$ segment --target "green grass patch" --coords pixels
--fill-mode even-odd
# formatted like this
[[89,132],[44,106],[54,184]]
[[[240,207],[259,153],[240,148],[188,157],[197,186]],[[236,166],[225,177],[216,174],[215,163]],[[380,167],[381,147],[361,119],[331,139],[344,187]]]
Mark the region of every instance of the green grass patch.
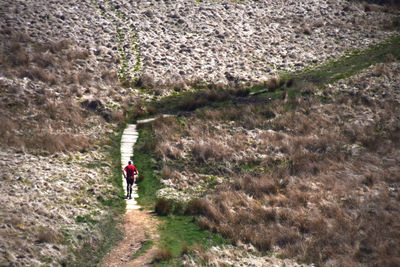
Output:
[[173,259],[167,262],[160,262],[161,266],[180,266],[180,259],[184,248],[186,245],[189,249],[195,244],[199,245],[205,249],[213,246],[226,244],[227,241],[222,236],[200,229],[198,225],[195,222],[194,217],[190,216],[182,216],[172,215],[165,217],[160,217],[162,222],[159,229],[160,233],[159,248],[166,249],[172,251]]
[[86,223],[91,224],[93,225],[98,223],[98,221],[92,218],[90,214],[85,214],[87,215],[78,215],[75,219],[76,222],[79,223]]
[[122,134],[122,130],[125,126],[124,124],[120,129],[118,134],[115,135],[111,135],[109,143],[110,147],[108,158],[112,165],[112,176],[108,178],[109,183],[113,185],[114,191],[107,199],[99,198],[98,199],[101,204],[102,205],[119,214],[123,214],[125,210],[126,204],[124,200],[124,190],[122,185],[121,170],[121,165],[120,142]]
[[153,156],[154,142],[151,130],[151,126],[146,126],[139,130],[139,137],[134,150],[134,156],[133,161],[138,170],[140,174],[141,181],[139,182],[138,191],[139,198],[138,199],[138,204],[147,209],[152,209],[156,200],[156,191],[162,187],[160,180],[154,175],[153,170],[157,167]]
[[362,70],[372,65],[387,61],[389,55],[392,55],[393,57],[398,59],[400,56],[400,36],[395,36],[381,43],[362,51],[356,51],[346,54],[340,58],[333,60],[318,67],[308,70],[304,70],[294,74],[283,75],[284,78],[288,79],[293,78],[300,81],[314,84],[319,87],[346,78],[350,77],[358,73]]
[[283,88],[279,88],[271,92],[265,92],[257,95],[257,97],[263,98],[280,99],[284,97],[285,95],[285,90],[284,92]]

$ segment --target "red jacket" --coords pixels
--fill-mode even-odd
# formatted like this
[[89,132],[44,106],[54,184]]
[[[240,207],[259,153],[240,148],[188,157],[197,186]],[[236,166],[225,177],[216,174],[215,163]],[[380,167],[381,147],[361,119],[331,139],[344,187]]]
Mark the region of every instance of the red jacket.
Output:
[[138,172],[135,166],[131,165],[129,165],[125,167],[124,170],[126,172],[127,178],[134,178],[134,175],[138,173]]

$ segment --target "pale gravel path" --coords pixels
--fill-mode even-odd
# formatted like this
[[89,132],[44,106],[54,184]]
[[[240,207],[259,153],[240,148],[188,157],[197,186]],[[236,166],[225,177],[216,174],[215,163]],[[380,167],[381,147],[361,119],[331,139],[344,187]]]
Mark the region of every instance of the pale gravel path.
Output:
[[[128,124],[123,133],[121,140],[121,148],[120,146],[121,154],[121,166],[123,167],[127,165],[129,160],[133,157],[134,144],[135,144],[138,138],[138,133],[135,124]],[[126,199],[126,212],[136,209],[140,209],[140,207],[137,203],[136,198],[138,198],[137,189],[137,184],[135,183],[132,190],[132,199]],[[127,184],[126,180],[122,174],[123,186],[126,193]]]
[[[138,134],[136,124],[128,124],[125,129],[122,135],[121,140],[121,145],[120,149],[121,153],[121,165],[123,168],[127,165],[129,160],[133,157],[134,153],[134,146],[138,138]],[[137,203],[136,198],[139,198],[137,191],[138,188],[136,183],[134,183],[132,191],[132,199],[126,199],[126,212],[132,210],[141,208]],[[138,124],[148,123],[154,121],[155,118],[146,119],[137,121]],[[126,180],[122,174],[123,186],[126,193],[126,187],[127,185]],[[166,114],[161,117],[169,117],[173,115],[166,115]]]

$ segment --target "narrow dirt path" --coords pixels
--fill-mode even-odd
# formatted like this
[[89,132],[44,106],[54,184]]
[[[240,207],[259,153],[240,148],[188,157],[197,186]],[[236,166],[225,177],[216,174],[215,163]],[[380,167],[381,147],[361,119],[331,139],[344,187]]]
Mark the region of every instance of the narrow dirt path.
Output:
[[[125,201],[127,205],[124,220],[124,237],[111,252],[107,254],[103,261],[102,266],[149,266],[154,256],[157,247],[154,245],[142,254],[135,258],[136,253],[149,241],[154,243],[158,239],[157,228],[159,222],[155,216],[150,212],[145,210],[141,210],[136,201],[138,197],[137,190],[137,184],[134,184],[132,195],[133,199]],[[124,131],[121,140],[121,166],[126,166],[133,155],[133,148],[138,136],[135,124],[129,124]],[[138,121],[138,123],[144,123],[153,121],[155,119],[150,119],[143,121]],[[124,190],[126,190],[126,182],[122,175]]]
[[124,239],[118,243],[116,247],[107,255],[103,261],[103,266],[148,266],[154,257],[154,253],[156,249],[154,246],[138,257],[134,259],[134,255],[150,240],[154,241],[158,238],[157,231],[158,220],[147,211],[133,209],[126,212],[124,220]]

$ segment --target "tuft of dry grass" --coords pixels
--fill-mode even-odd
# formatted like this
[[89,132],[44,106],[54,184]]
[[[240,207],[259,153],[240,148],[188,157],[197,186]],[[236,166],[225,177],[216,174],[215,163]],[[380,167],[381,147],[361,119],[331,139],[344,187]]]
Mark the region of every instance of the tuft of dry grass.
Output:
[[275,178],[267,174],[263,174],[262,176],[255,179],[253,177],[246,175],[236,179],[233,185],[236,190],[242,190],[251,196],[258,199],[266,195],[277,194],[278,192],[277,181],[275,181]]
[[155,212],[159,215],[162,216],[166,216],[170,213],[172,208],[170,203],[167,199],[163,198],[156,200],[155,208]]
[[213,140],[209,140],[206,142],[196,143],[191,146],[191,153],[194,159],[198,161],[199,162],[207,162],[211,160],[215,160],[220,161],[227,157],[228,155],[228,151],[224,146],[217,142]]
[[84,49],[75,49],[73,50],[67,50],[66,58],[71,61],[73,60],[84,59],[88,58],[89,56],[90,55],[88,50]]
[[45,69],[46,68],[51,67],[55,65],[55,60],[54,56],[49,53],[37,53],[36,55],[35,53],[32,59],[32,62],[36,63],[38,67]]
[[307,35],[311,35],[312,33],[312,29],[308,26],[303,26],[303,33]]
[[38,80],[48,84],[53,85],[57,84],[58,82],[54,74],[49,73],[42,69],[34,67],[30,67],[21,70],[19,77],[22,78],[26,77],[32,80]]
[[277,77],[274,77],[270,78],[266,83],[266,87],[267,85],[268,91],[270,91],[271,92],[276,90],[279,86],[279,81]]
[[[7,61],[6,62],[10,64],[12,67],[27,66],[30,62],[30,58],[27,53],[23,50],[21,49],[16,50],[18,51],[11,51],[11,54],[7,57]],[[12,50],[16,48],[11,47],[10,49]]]
[[115,71],[106,70],[101,73],[101,78],[108,83],[113,84],[115,84],[118,80],[117,72]]
[[40,227],[37,234],[37,242],[40,243],[50,243],[57,244],[62,242],[63,240],[63,236],[62,234],[51,229],[46,227]]
[[207,214],[207,208],[209,204],[209,203],[207,200],[203,199],[192,199],[188,204],[185,211],[185,214],[190,215],[203,215]]
[[136,182],[139,183],[143,181],[144,179],[144,175],[142,174],[138,174],[140,175],[136,178]]
[[55,41],[51,41],[42,45],[36,48],[41,52],[50,51],[51,53],[56,54],[64,50],[68,49],[71,44],[71,43],[69,40],[65,39],[61,40]]
[[173,255],[171,250],[167,249],[163,249],[159,248],[156,252],[153,259],[153,262],[168,261],[172,259]]
[[386,65],[382,63],[383,64],[378,64],[375,68],[374,74],[379,77],[379,76],[386,75],[389,73],[389,70],[387,66]]
[[52,153],[63,151],[84,151],[88,149],[90,145],[89,140],[90,139],[83,135],[75,135],[67,133],[59,134],[53,134],[47,133],[42,135],[38,135],[34,137],[29,138],[26,142],[27,146],[38,150],[45,151]]
[[167,180],[172,178],[173,176],[173,170],[172,170],[166,165],[162,168],[161,173],[161,175],[162,179]]
[[80,85],[85,86],[89,84],[92,79],[92,74],[86,70],[79,72],[79,73],[77,77],[77,81],[78,81]]
[[188,254],[189,250],[189,247],[187,243],[185,243],[187,242],[183,243],[181,251],[182,256],[183,255]]

